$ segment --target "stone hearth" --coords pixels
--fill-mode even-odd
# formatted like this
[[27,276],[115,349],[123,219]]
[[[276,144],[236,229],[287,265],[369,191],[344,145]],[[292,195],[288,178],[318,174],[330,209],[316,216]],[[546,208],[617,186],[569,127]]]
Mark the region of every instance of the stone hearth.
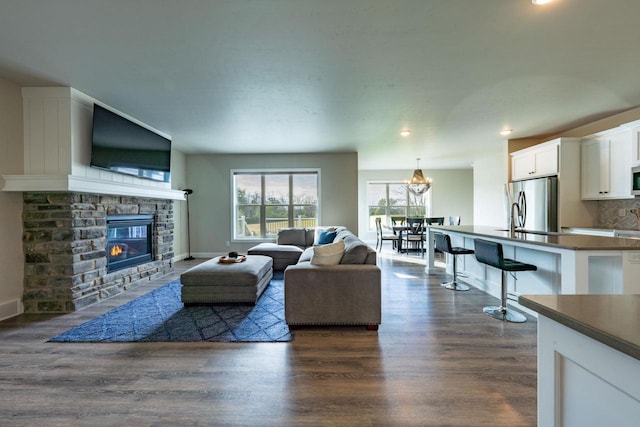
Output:
[[[153,279],[164,276],[172,270],[174,227],[172,200],[142,198],[70,192],[25,192],[23,212],[23,246],[25,257],[24,291],[23,300],[25,313],[68,313],[120,293]],[[153,255],[152,261],[141,265],[107,273],[107,215],[128,215],[133,214],[149,214],[154,216]]]

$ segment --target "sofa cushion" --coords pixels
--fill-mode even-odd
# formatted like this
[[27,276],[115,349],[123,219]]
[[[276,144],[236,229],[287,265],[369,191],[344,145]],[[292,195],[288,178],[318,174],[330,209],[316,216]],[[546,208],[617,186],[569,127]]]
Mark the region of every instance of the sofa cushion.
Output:
[[293,245],[278,245],[274,243],[266,242],[257,245],[248,250],[248,255],[262,255],[271,257],[273,260],[273,266],[274,270],[284,270],[287,266],[295,264],[299,261],[300,256],[303,252],[303,249]]
[[340,240],[344,240],[347,237],[352,236],[356,237],[355,236],[352,232],[347,229],[340,229],[342,230],[338,230],[338,232],[336,236],[336,241]]
[[314,252],[314,248],[313,247],[310,247],[306,248],[300,257],[297,263],[308,262],[310,261],[312,257]]
[[293,245],[280,245],[272,243],[266,242],[257,245],[248,250],[248,254],[253,255],[263,255],[270,256],[273,258],[293,258],[298,259],[303,252],[303,249]]
[[377,252],[369,247],[367,256],[364,262],[364,264],[373,265],[377,265]]
[[309,228],[305,229],[305,247],[309,247],[313,246],[315,238],[315,229],[313,228]]
[[318,245],[325,245],[331,243],[333,243],[337,233],[336,231],[321,231],[318,237],[318,241],[315,243]]
[[313,254],[311,260],[311,264],[316,265],[335,265],[339,264],[344,254],[345,244],[341,240],[340,242],[334,243],[318,246],[313,247]]
[[343,241],[345,245],[345,251],[343,256],[339,264],[364,264],[367,258],[369,249],[367,245],[354,235],[350,235],[345,237]]
[[278,230],[277,239],[277,245],[294,245],[302,248],[306,247],[305,242],[306,244],[306,232],[304,228],[287,228]]

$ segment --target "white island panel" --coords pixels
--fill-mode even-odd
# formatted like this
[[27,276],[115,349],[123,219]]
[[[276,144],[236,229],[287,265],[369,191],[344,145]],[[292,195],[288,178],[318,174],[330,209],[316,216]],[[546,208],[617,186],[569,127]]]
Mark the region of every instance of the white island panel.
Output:
[[562,325],[540,314],[538,318],[538,426],[614,426],[627,427],[637,426],[640,419],[640,361]]
[[[502,244],[505,257],[538,266],[538,271],[517,273],[517,282],[511,275],[507,276],[509,291],[516,294],[564,294],[640,293],[640,244],[640,240],[570,234],[566,235],[553,234],[545,235],[533,233],[512,233],[488,227],[470,226],[430,226],[429,230],[427,272],[435,272],[433,234],[437,232],[450,234],[453,245],[474,249],[474,239],[479,238],[498,242]],[[459,271],[466,273],[467,277],[461,280],[499,298],[501,287],[501,275],[499,270],[477,262],[474,256],[459,256]],[[451,261],[447,262],[447,269],[451,274]]]

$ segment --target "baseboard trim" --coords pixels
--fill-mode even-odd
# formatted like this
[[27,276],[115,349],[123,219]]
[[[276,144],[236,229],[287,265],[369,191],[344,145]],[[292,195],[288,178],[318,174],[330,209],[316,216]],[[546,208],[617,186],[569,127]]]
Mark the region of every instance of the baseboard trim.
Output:
[[214,258],[218,256],[228,255],[227,254],[226,252],[203,252],[201,253],[192,253],[192,255],[196,258]]
[[22,305],[20,299],[8,300],[10,301],[0,303],[0,321],[16,316],[22,313]]

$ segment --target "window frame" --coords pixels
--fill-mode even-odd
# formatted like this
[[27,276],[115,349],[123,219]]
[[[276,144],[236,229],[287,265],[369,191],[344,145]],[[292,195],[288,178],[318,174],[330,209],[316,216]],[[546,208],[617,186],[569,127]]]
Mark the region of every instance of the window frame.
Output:
[[[317,180],[317,184],[316,224],[321,224],[321,168],[273,168],[259,169],[253,168],[251,169],[230,169],[230,176],[231,200],[230,206],[231,230],[231,241],[235,243],[250,242],[272,242],[276,240],[276,237],[261,236],[249,237],[238,237],[238,218],[236,218],[237,206],[237,191],[235,175],[261,175],[261,199],[260,204],[254,204],[260,209],[261,215],[261,229],[263,224],[266,226],[266,218],[264,215],[268,207],[279,206],[288,206],[288,222],[291,227],[295,226],[295,208],[303,206],[312,206],[310,205],[293,204],[293,174],[316,174]],[[289,174],[289,203],[286,205],[275,205],[265,203],[265,186],[264,175]]]
[[[416,208],[417,206],[411,204],[411,195],[406,182],[397,180],[370,180],[366,182],[367,224],[367,230],[375,232],[376,231],[375,222],[371,222],[370,208],[375,207],[381,208],[382,205],[372,203],[372,202],[369,198],[369,185],[385,185],[386,203],[384,207],[385,209],[383,224],[390,226],[391,219],[390,210],[393,207],[405,209],[404,216],[408,216],[411,208]],[[389,205],[390,195],[390,185],[401,185],[405,187],[406,195],[406,204],[401,206],[397,205],[391,206]],[[432,209],[432,187],[422,195],[424,204],[425,213],[424,217],[430,217]]]

